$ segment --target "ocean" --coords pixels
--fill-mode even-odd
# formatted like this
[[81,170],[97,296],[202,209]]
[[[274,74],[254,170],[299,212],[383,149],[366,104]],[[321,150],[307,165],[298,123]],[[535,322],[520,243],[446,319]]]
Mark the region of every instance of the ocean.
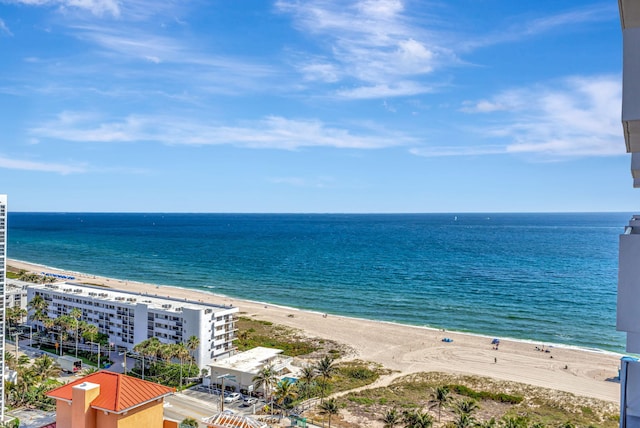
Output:
[[625,213],[491,214],[162,214],[117,213],[10,213],[8,220],[8,257],[77,272],[135,281],[197,289],[233,297],[341,315],[547,343],[554,343],[624,353],[624,334],[615,331],[618,239],[632,214]]

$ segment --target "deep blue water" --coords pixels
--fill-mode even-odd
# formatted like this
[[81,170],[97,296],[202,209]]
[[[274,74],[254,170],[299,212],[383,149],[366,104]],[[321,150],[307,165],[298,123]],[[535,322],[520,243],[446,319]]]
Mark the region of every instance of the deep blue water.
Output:
[[359,215],[321,214],[174,214],[10,213],[8,224],[8,257],[80,272],[165,285],[196,288],[230,296],[350,316],[500,336],[624,352],[624,335],[615,331],[618,237],[631,215],[626,213],[546,214],[438,214]]

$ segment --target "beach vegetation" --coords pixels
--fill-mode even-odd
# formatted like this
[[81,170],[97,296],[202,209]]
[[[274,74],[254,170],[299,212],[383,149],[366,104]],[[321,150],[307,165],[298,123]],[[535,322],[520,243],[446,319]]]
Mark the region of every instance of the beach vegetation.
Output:
[[[362,426],[366,420],[382,420],[387,412],[393,409],[403,409],[405,413],[420,413],[427,409],[437,421],[440,412],[440,419],[435,426],[458,427],[509,428],[582,427],[614,428],[618,425],[617,404],[585,397],[579,397],[569,393],[513,382],[504,381],[478,376],[466,376],[432,372],[412,374],[396,379],[384,387],[364,389],[352,392],[337,399],[339,404],[343,406],[345,414],[361,421]],[[444,404],[438,409],[436,397],[438,388],[449,391]]]
[[299,398],[304,399],[310,398],[314,395],[313,392],[317,386],[316,381],[316,373],[315,369],[313,365],[307,364],[300,369],[297,385],[298,387]]
[[386,411],[380,419],[380,421],[384,423],[383,428],[392,428],[396,427],[400,423],[402,419],[402,415],[395,408],[391,408]]
[[328,416],[328,427],[331,428],[331,419],[333,415],[337,415],[339,412],[339,408],[336,400],[332,398],[321,403],[319,407],[320,407],[320,414]]
[[524,398],[523,396],[510,394],[502,392],[475,390],[464,385],[458,384],[454,384],[446,386],[457,394],[472,398],[478,400],[490,400],[513,404],[518,404],[522,402]]
[[9,279],[19,279],[25,272],[25,270],[18,269],[13,267],[9,265],[8,264],[6,268],[7,268],[5,276]]
[[246,317],[239,317],[237,324],[238,330],[237,339],[234,343],[238,348],[239,351],[245,351],[259,346],[263,347],[274,348],[283,350],[283,355],[294,357],[303,356],[309,356],[326,348],[333,349],[339,348],[339,346],[333,342],[320,343],[320,340],[307,337],[301,332],[294,329],[269,322]]
[[432,408],[436,407],[438,411],[438,422],[442,421],[441,420],[441,412],[444,407],[448,404],[451,398],[449,388],[443,385],[441,386],[437,386],[433,391],[431,395],[431,402]]
[[298,388],[296,384],[287,379],[285,379],[277,383],[274,392],[274,398],[276,403],[280,408],[289,409],[293,407],[293,404],[298,397]]
[[33,272],[21,271],[17,279],[21,281],[42,284],[55,282],[58,279],[54,278],[56,277],[39,274]]
[[16,359],[14,354],[5,352],[5,362],[9,368],[15,372],[15,379],[6,381],[5,386],[5,402],[9,408],[20,408],[38,409],[49,411],[55,409],[55,403],[53,399],[48,398],[45,394],[49,391],[63,384],[54,378],[60,375],[60,370],[54,359],[47,355],[43,355],[33,360],[27,356],[23,355]]
[[433,426],[434,418],[427,412],[416,410],[412,411],[406,411],[403,413],[402,420],[405,428],[429,428]]
[[330,382],[328,382],[328,387],[332,393],[351,390],[369,385],[379,379],[381,375],[390,373],[389,371],[382,368],[379,364],[358,360],[337,363]]
[[320,384],[321,390],[321,403],[323,402],[326,395],[327,390],[328,382],[333,376],[337,369],[333,359],[327,355],[320,359],[315,366],[315,368],[318,377],[322,379]]

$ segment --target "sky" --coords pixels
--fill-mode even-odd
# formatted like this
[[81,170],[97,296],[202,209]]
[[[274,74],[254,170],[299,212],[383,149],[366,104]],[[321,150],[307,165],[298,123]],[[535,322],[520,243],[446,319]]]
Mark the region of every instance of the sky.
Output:
[[638,205],[621,127],[621,30],[617,2],[574,0],[515,1],[511,0],[184,0],[0,0],[0,193],[7,193],[12,211],[107,212],[398,213],[635,211]]

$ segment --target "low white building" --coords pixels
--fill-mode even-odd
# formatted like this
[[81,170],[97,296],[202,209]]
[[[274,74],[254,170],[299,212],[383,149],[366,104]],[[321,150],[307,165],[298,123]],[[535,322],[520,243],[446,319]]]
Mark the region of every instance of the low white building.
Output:
[[99,332],[108,335],[110,342],[116,346],[132,349],[134,345],[154,336],[164,343],[186,343],[190,336],[197,336],[200,341],[199,347],[193,354],[199,367],[204,369],[214,360],[231,354],[234,349],[234,345],[238,308],[230,305],[220,305],[210,304],[199,301],[179,300],[152,295],[117,291],[104,287],[83,285],[74,283],[55,283],[57,284],[30,285],[27,290],[29,302],[37,295],[41,295],[49,304],[48,317],[53,318],[70,313],[75,307],[82,311],[82,320],[97,326]]
[[253,379],[265,366],[271,366],[276,373],[278,378],[283,378],[288,375],[294,378],[299,370],[293,366],[293,358],[281,355],[283,350],[263,347],[257,347],[250,350],[233,355],[229,357],[215,361],[209,364],[210,370],[210,379],[205,379],[205,384],[217,385],[222,386],[222,380],[224,377],[224,384],[225,388],[230,387],[234,390],[246,394],[254,391],[254,383]]
[[19,307],[23,309],[27,309],[27,287],[32,284],[30,283],[13,279],[7,279],[5,293],[5,308],[15,307]]

